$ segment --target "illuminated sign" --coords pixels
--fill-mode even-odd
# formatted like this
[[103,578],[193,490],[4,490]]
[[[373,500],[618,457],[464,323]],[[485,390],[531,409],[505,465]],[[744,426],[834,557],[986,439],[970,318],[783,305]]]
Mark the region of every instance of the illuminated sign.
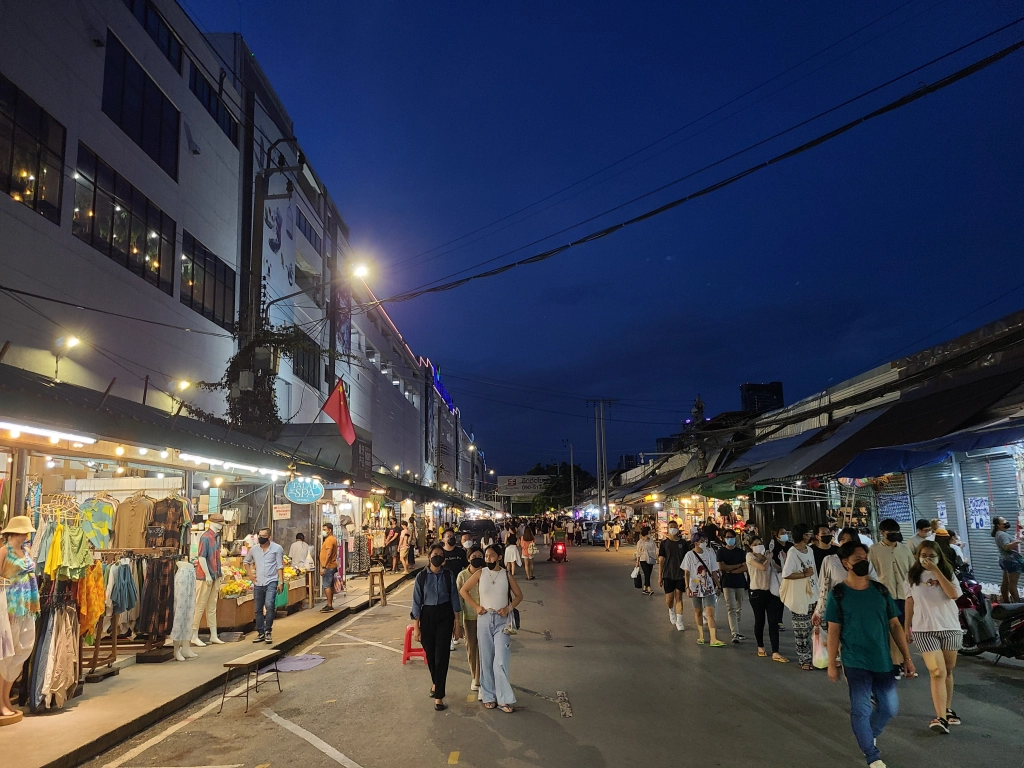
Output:
[[445,387],[442,381],[439,369],[433,367],[433,383],[436,391],[452,413],[455,413],[456,409],[452,399]]
[[284,494],[287,499],[293,503],[298,504],[309,504],[314,503],[323,497],[325,490],[323,484],[319,480],[312,478],[300,477],[290,481],[285,485]]

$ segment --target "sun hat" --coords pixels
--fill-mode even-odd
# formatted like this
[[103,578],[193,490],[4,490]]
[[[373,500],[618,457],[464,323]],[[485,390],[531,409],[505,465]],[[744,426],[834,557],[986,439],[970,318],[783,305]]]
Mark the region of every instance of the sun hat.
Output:
[[34,533],[36,529],[33,526],[28,516],[14,516],[9,521],[2,531],[0,531],[0,535],[7,534],[29,534]]

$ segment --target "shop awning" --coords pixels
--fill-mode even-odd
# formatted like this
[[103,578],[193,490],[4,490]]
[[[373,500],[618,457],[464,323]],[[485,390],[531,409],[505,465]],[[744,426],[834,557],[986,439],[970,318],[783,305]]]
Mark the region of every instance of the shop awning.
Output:
[[740,471],[720,473],[698,485],[694,492],[709,498],[730,499],[741,493],[737,489],[737,484],[745,481],[749,474],[745,469]]
[[1024,440],[1024,419],[1011,419],[959,431],[941,438],[904,445],[867,450],[861,453],[838,472],[840,477],[862,478],[875,477],[894,472],[907,472],[920,467],[945,461],[953,454],[998,447]]
[[0,417],[7,420],[89,435],[105,440],[155,446],[164,446],[186,452],[241,464],[263,467],[285,473],[292,462],[304,474],[317,474],[327,482],[339,482],[352,477],[348,473],[317,463],[301,452],[294,455],[283,446],[220,426],[179,415],[175,417],[161,410],[122,398],[66,383],[57,383],[46,377],[8,365],[0,364]]
[[632,488],[628,495],[623,498],[623,505],[634,505],[643,502],[646,496],[657,495],[659,501],[663,498],[665,490],[678,482],[680,474],[679,469],[668,473],[652,477],[639,487]]
[[762,467],[770,462],[784,457],[816,435],[821,430],[813,429],[797,435],[758,443],[723,468],[727,471],[736,471],[742,469],[753,469]]

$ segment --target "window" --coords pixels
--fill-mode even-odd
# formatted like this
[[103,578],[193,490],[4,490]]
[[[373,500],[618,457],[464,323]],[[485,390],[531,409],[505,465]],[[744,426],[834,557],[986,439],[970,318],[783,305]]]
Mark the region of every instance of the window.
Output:
[[137,19],[164,55],[179,74],[181,70],[182,56],[182,44],[150,0],[123,0],[125,4]]
[[79,142],[72,230],[74,235],[169,295],[173,295],[173,274],[176,222],[166,214],[86,146]]
[[0,74],[0,190],[58,225],[60,221],[60,206],[65,150],[65,128],[4,76]]
[[191,63],[189,86],[191,90],[196,96],[204,107],[215,120],[227,137],[237,146],[238,134],[238,123],[214,88],[193,62]]
[[235,320],[235,286],[236,276],[234,270],[191,235],[188,231],[184,231],[181,261],[180,301],[224,329],[231,330]]
[[323,367],[321,363],[321,348],[314,339],[306,335],[306,343],[304,347],[293,354],[293,370],[296,376],[314,389],[320,390]]
[[297,219],[297,224],[298,228],[314,248],[319,255],[321,252],[321,238],[313,228],[311,224],[300,208],[296,207]]
[[116,37],[108,29],[102,101],[102,110],[173,179],[177,180],[178,152],[179,112]]

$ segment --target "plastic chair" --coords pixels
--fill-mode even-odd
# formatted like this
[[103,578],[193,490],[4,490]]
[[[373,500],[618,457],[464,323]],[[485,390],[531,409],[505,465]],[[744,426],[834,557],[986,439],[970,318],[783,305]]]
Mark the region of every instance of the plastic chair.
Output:
[[415,629],[415,624],[409,624],[406,629],[404,640],[402,658],[402,664],[405,665],[409,659],[416,658],[422,658],[425,665],[427,662],[425,650],[421,647],[417,648],[413,648],[412,643],[413,634]]

